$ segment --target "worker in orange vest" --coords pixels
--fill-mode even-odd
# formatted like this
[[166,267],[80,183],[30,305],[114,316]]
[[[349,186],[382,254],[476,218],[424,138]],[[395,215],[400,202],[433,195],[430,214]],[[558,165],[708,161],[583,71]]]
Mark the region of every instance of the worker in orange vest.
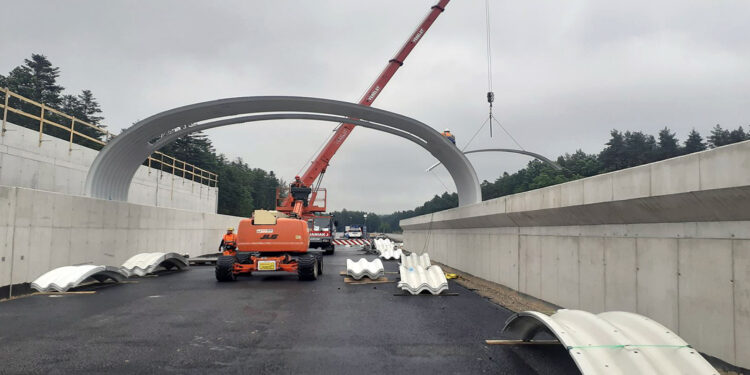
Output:
[[228,228],[226,233],[223,237],[219,248],[221,252],[223,247],[225,253],[228,252],[232,253],[235,251],[237,244],[237,236],[233,233],[235,228]]
[[446,128],[444,132],[441,134],[444,136],[455,145],[456,144],[456,140],[454,135],[452,135],[452,134],[448,128]]

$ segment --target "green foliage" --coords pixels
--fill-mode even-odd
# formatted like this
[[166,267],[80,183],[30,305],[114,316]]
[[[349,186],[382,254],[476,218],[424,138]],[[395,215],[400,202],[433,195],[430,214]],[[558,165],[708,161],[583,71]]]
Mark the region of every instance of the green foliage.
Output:
[[702,137],[695,129],[692,129],[687,138],[684,145],[683,152],[685,154],[702,151],[707,149],[707,146]]
[[180,138],[164,147],[159,151],[198,167],[219,174],[219,182],[218,212],[222,214],[249,217],[255,209],[276,209],[276,188],[284,184],[275,175],[273,171],[267,172],[262,169],[252,168],[240,158],[230,161],[222,155],[217,155],[211,141],[202,132],[196,132]]
[[[104,117],[99,116],[102,112],[98,102],[90,90],[83,90],[79,95],[63,94],[64,88],[56,83],[60,73],[60,69],[54,66],[43,54],[32,54],[30,59],[25,59],[24,64],[11,70],[7,76],[0,76],[0,86],[6,87],[12,91],[23,96],[69,115],[98,126],[104,127],[101,123]],[[39,130],[39,121],[13,113],[7,115],[12,123],[35,130]],[[17,99],[11,99],[8,105],[37,116],[41,115],[41,109],[33,104],[22,102]],[[44,128],[45,134],[64,139],[68,139],[70,132],[47,124]],[[81,125],[75,127],[75,130],[95,139],[103,139],[104,134],[96,129]],[[45,118],[61,125],[70,127],[72,122],[68,118],[46,111]],[[91,148],[100,149],[100,145],[89,140],[76,138],[75,142]]]

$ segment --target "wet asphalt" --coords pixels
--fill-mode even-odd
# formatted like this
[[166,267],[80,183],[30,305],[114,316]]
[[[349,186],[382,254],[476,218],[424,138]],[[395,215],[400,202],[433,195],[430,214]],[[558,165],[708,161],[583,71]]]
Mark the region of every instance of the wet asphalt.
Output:
[[[345,269],[346,258],[358,259],[364,255],[356,249],[339,246],[334,255],[324,257],[324,273],[317,281],[301,282],[293,274],[256,274],[231,283],[216,283],[212,266],[195,266],[186,272],[163,273],[155,277],[136,278],[126,284],[85,287],[81,290],[95,290],[94,294],[53,296],[36,295],[0,303],[0,374],[34,373],[47,374],[124,373],[350,374],[579,374],[573,362],[562,346],[485,346],[484,339],[503,338],[500,331],[511,312],[452,282],[449,290],[459,296],[393,296],[399,292],[395,283],[346,285],[339,273]],[[398,268],[396,261],[385,261],[386,271],[395,272]],[[398,275],[390,273],[385,276],[396,282]]]

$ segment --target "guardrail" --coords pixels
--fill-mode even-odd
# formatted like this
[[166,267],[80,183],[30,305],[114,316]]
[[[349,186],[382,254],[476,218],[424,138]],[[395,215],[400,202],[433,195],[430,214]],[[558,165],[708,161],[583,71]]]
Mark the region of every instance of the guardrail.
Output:
[[[73,151],[74,144],[99,150],[105,146],[115,135],[100,127],[18,94],[6,88],[0,88],[0,108],[2,108],[2,127],[0,131],[0,135],[4,136],[7,130],[8,117],[16,115],[21,122],[17,125],[35,128],[38,121],[39,147],[44,142],[43,138],[44,134],[62,139],[67,139],[69,144],[69,152]],[[149,168],[158,169],[186,179],[213,187],[218,186],[218,175],[173,157],[157,151],[148,158],[146,163]]]

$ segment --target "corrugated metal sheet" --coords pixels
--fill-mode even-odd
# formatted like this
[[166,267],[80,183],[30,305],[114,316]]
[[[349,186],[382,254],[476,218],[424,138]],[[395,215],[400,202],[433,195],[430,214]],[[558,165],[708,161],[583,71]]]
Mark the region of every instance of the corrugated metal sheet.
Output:
[[534,311],[528,311],[515,314],[507,320],[503,332],[511,336],[524,340],[531,340],[540,332],[547,332],[555,336],[567,348],[569,353],[583,374],[719,374],[704,358],[701,354],[672,331],[657,322],[638,314],[618,311],[593,314],[585,311],[563,309],[550,316]]
[[401,264],[407,268],[412,267],[418,267],[427,268],[431,266],[430,256],[426,253],[419,255],[412,253],[407,256],[403,256],[401,259]]
[[154,252],[152,253],[142,253],[135,255],[129,259],[120,267],[120,271],[127,276],[137,275],[142,276],[146,275],[158,270],[177,268],[181,270],[188,267],[188,260],[182,255],[175,253]]
[[380,257],[386,260],[393,259],[397,260],[401,258],[403,254],[401,249],[398,249],[394,250],[391,249],[387,250],[381,251]]
[[127,277],[116,268],[104,266],[90,265],[80,265],[76,266],[66,266],[57,268],[47,272],[32,282],[31,287],[41,292],[45,292],[53,290],[60,292],[64,292],[71,288],[73,288],[90,279],[102,282],[109,279],[119,282],[123,281]]
[[426,268],[420,267],[406,267],[402,265],[399,268],[401,281],[396,285],[400,288],[414,295],[428,290],[431,294],[439,294],[448,289],[448,282],[441,268],[437,265]]
[[392,251],[395,247],[393,242],[389,239],[376,238],[374,241],[375,248],[380,252],[391,250]]
[[350,259],[347,259],[347,275],[359,281],[362,277],[366,276],[373,280],[382,277],[384,274],[384,267],[382,261],[377,258],[370,262],[368,262],[364,257],[355,262]]

